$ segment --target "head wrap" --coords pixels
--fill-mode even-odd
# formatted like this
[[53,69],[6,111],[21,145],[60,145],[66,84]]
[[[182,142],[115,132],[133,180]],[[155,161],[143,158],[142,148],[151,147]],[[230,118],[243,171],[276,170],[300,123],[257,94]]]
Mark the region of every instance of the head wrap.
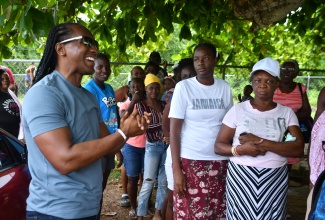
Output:
[[147,74],[145,79],[144,82],[145,86],[149,86],[148,85],[155,82],[159,84],[160,86],[160,83],[161,85],[160,80],[156,75],[150,73],[148,74]]

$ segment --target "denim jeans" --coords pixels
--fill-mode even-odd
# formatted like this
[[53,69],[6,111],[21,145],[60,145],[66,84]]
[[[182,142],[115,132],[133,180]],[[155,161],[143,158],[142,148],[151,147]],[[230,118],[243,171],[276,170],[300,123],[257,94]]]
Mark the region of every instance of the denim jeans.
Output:
[[153,187],[158,173],[158,188],[157,190],[155,207],[158,211],[162,209],[163,202],[166,195],[167,189],[167,180],[166,176],[164,163],[166,158],[166,148],[164,145],[163,141],[159,141],[153,143],[147,142],[146,147],[144,163],[144,174],[142,187],[139,194],[138,199],[138,207],[137,216],[143,216],[147,215],[148,202],[150,197],[151,192]]
[[[44,214],[33,211],[27,211],[26,214],[26,220],[66,220],[63,218],[61,218]],[[98,219],[96,214],[96,216],[87,217],[83,218],[71,219],[74,220],[94,220]]]

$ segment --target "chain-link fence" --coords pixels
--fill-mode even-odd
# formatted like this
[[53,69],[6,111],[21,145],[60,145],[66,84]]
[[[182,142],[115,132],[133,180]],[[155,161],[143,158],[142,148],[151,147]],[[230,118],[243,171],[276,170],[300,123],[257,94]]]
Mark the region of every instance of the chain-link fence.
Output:
[[[317,104],[317,100],[319,92],[325,85],[325,80],[324,71],[320,70],[318,71],[312,70],[320,76],[298,76],[295,81],[302,83],[307,86],[308,96],[313,112],[315,112]],[[238,94],[242,93],[245,85],[250,84],[247,77],[243,77],[243,75],[249,75],[251,68],[249,67],[226,67],[226,73],[229,72],[232,74],[225,74],[225,80],[231,85],[233,93],[234,99],[234,103],[238,102],[237,98]],[[19,98],[23,101],[24,94],[28,91],[24,81],[25,75],[25,71],[33,61],[37,67],[39,60],[4,60],[2,65],[9,67],[15,75],[15,79],[18,85],[19,93]],[[127,84],[127,82],[129,79],[129,73],[134,65],[139,65],[144,67],[145,63],[116,63],[112,62],[112,67],[113,73],[108,81],[115,90],[122,86]],[[83,83],[88,81],[91,76],[84,76]],[[123,69],[124,73],[119,72]],[[308,70],[302,70],[305,71],[308,73]],[[218,74],[219,77],[222,74]],[[221,68],[223,66],[218,66]]]

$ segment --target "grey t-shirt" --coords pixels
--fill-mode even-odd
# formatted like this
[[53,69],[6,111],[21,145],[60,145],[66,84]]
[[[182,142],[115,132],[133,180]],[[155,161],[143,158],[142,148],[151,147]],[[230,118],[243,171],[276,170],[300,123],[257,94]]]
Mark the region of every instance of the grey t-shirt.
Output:
[[102,191],[102,170],[100,160],[88,166],[65,175],[60,174],[43,155],[36,144],[33,138],[43,133],[63,127],[69,127],[72,139],[72,144],[83,142],[99,138],[100,136],[99,124],[102,120],[100,110],[96,99],[91,93],[82,87],[76,87],[67,80],[58,72],[54,71],[31,88],[25,96],[23,104],[23,122],[28,152],[28,163],[32,178],[30,185],[30,194],[27,200],[27,211],[34,211],[62,218],[81,218],[96,215],[99,210]]

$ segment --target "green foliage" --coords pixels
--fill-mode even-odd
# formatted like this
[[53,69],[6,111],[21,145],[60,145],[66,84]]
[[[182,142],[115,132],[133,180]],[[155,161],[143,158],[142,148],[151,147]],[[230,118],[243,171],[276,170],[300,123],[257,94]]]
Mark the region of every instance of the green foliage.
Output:
[[111,54],[112,61],[127,62],[143,62],[147,61],[149,53],[153,50],[161,51],[163,58],[170,62],[174,62],[191,55],[194,44],[201,42],[210,42],[216,45],[222,56],[220,62],[224,63],[232,50],[232,55],[227,62],[228,65],[237,65],[250,66],[259,59],[268,56],[276,58],[281,62],[288,58],[296,58],[304,68],[325,68],[324,55],[320,53],[320,48],[325,46],[325,28],[324,23],[325,5],[318,0],[305,0],[302,6],[296,10],[288,13],[285,18],[259,30],[251,33],[252,18],[239,16],[234,11],[234,2],[226,0],[131,0],[127,1],[113,0],[94,0],[90,1],[82,0],[67,1],[63,0],[32,0],[18,1],[0,1],[0,60],[11,57],[14,48],[18,45],[28,46],[42,51],[43,43],[39,48],[39,43],[46,42],[44,38],[52,27],[56,24],[69,21],[80,22],[89,28],[99,42],[101,51]]

